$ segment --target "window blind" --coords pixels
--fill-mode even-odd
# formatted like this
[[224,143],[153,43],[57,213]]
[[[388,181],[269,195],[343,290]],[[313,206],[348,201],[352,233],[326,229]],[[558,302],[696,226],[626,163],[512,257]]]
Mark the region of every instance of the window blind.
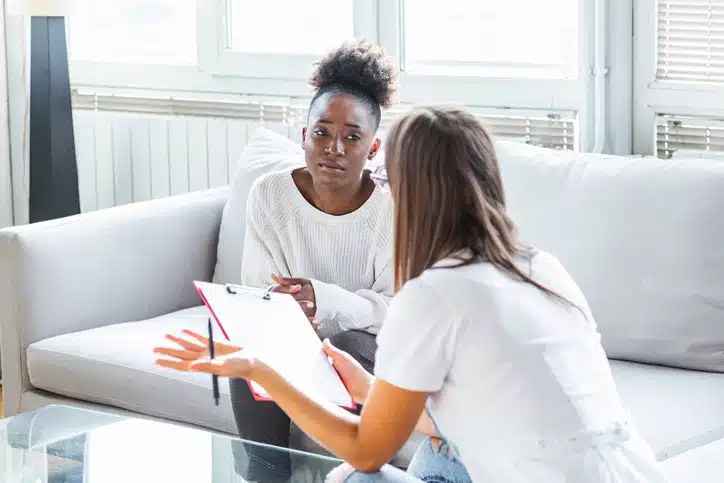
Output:
[[685,118],[676,116],[658,115],[656,121],[656,130],[657,152],[658,157],[666,159],[685,157],[721,157],[724,153],[724,120]]
[[74,109],[124,113],[151,114],[166,116],[207,117],[252,120],[261,122],[294,124],[300,122],[306,114],[306,106],[303,101],[290,98],[281,98],[277,100],[257,99],[248,99],[242,96],[237,99],[218,100],[211,95],[203,98],[190,96],[180,97],[143,97],[139,95],[120,95],[87,93],[74,90],[72,94],[72,105]]
[[[213,100],[209,98],[158,98],[90,93],[84,93],[75,90],[72,97],[73,109],[174,116],[224,118],[253,121],[263,123],[282,123],[294,125],[305,124],[309,99],[296,98],[258,99],[240,97],[234,100]],[[575,112],[543,112],[536,116],[500,115],[476,111],[475,107],[468,107],[497,138],[512,140],[559,150],[575,150],[577,145],[577,124]],[[389,128],[394,119],[412,107],[411,105],[401,105],[385,112],[380,128],[382,135]]]
[[657,78],[665,80],[707,82],[724,82],[724,0],[657,0]]
[[[485,127],[489,129],[496,138],[509,140],[561,150],[576,150],[576,120],[575,113],[547,113],[543,112],[539,115],[533,116],[499,115],[481,112],[473,106],[467,107],[475,114]],[[395,119],[413,106],[398,106],[386,112],[381,125],[381,131],[386,131]]]

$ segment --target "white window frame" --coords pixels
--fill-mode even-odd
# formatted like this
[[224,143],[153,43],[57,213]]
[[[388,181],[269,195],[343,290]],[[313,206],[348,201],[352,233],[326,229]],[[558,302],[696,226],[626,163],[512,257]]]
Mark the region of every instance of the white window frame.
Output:
[[[204,2],[204,6],[197,9],[199,25],[198,31],[199,63],[203,71],[215,76],[233,76],[245,78],[281,79],[307,81],[310,66],[316,59],[315,55],[253,54],[230,50],[227,45],[230,19],[226,18],[228,0],[213,0]],[[377,39],[377,0],[353,0],[354,20],[354,36]]]
[[634,95],[633,118],[633,154],[656,155],[656,132],[655,119],[658,114],[667,114],[685,117],[724,118],[724,106],[720,103],[724,96],[724,86],[702,83],[661,80],[656,78],[657,25],[655,0],[634,0],[634,70],[633,75]]
[[613,2],[607,2],[606,49],[606,63],[608,67],[606,110],[605,117],[607,138],[606,153],[627,156],[632,154],[633,124],[633,89],[632,76],[634,62],[633,13],[633,0],[617,0]]
[[[303,97],[310,95],[307,79],[312,58],[287,55],[253,55],[226,50],[225,0],[197,0],[198,66],[137,65],[75,61],[71,62],[71,82],[75,87],[150,91],[165,96],[180,93],[244,94],[266,96]],[[581,47],[578,79],[485,78],[476,76],[455,76],[416,74],[402,71],[400,75],[402,89],[400,101],[404,103],[461,103],[500,111],[534,111],[544,115],[551,112],[578,112],[578,149],[585,151],[592,149],[594,141],[593,52],[594,2],[581,1],[579,40]],[[402,65],[402,33],[399,27],[404,0],[355,0],[355,33],[376,41]]]

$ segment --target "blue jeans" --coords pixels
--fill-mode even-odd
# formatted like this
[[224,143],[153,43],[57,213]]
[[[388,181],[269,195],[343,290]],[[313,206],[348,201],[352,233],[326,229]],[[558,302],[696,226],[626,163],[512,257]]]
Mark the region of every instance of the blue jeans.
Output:
[[406,472],[389,465],[384,466],[379,472],[370,474],[354,472],[345,479],[344,483],[418,483],[422,482],[429,483],[473,483],[465,467],[454,455],[449,445],[443,440],[437,452],[433,447],[431,441],[428,437],[420,446],[414,456]]

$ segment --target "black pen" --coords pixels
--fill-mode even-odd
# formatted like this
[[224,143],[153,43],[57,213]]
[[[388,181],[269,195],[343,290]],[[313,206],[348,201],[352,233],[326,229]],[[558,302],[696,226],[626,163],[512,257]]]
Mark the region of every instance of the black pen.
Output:
[[[212,322],[210,316],[208,319],[208,326],[209,352],[210,358],[212,361],[215,357],[215,350],[213,338]],[[218,376],[216,375],[212,375],[212,380],[213,394],[215,401],[215,403],[218,407],[220,397],[219,393]]]

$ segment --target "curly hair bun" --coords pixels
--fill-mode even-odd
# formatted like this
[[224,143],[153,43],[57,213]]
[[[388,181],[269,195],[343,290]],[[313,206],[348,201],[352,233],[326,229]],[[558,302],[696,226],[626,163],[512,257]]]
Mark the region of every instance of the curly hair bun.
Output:
[[337,85],[358,90],[366,94],[376,101],[382,109],[389,108],[394,102],[398,87],[398,70],[391,57],[387,56],[381,47],[365,39],[346,41],[335,49],[329,52],[313,65],[313,70],[309,83],[316,92]]

